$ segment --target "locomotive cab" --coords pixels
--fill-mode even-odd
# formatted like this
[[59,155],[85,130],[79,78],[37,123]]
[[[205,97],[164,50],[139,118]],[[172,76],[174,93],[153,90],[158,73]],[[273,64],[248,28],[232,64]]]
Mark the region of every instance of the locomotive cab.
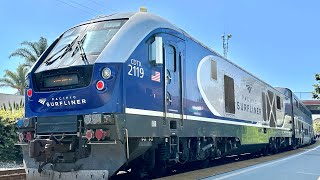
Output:
[[[91,20],[68,30],[55,40],[33,66],[27,77],[25,117],[18,122],[19,142],[23,149],[24,159],[28,179],[41,179],[41,177],[66,179],[80,176],[84,178],[105,179],[112,175],[124,164],[140,156],[150,148],[154,137],[160,136],[158,128],[162,121],[161,117],[145,119],[149,122],[140,123],[135,110],[147,105],[154,110],[169,112],[182,113],[182,97],[180,93],[182,84],[181,63],[185,52],[184,40],[180,37],[171,35],[177,28],[158,17],[146,13],[140,12],[138,13],[116,14]],[[139,141],[148,137],[148,142],[143,145],[134,143],[138,136]],[[171,66],[165,72],[163,67],[167,64]],[[162,95],[164,87],[168,91],[167,95]],[[163,62],[165,55],[170,62]],[[129,134],[133,140],[129,144]],[[170,49],[164,53],[163,48]]]
[[[41,179],[40,176],[57,178],[55,174],[49,172],[65,172],[65,179],[81,176],[83,178],[104,179],[111,175],[125,162],[124,142],[126,135],[117,121],[123,110],[122,72],[123,64],[120,60],[116,61],[110,60],[107,55],[109,45],[116,41],[118,33],[132,14],[99,18],[79,25],[65,32],[49,47],[32,68],[27,77],[25,117],[18,122],[19,132],[19,145],[22,145],[25,165],[28,171],[27,179]],[[119,156],[117,160],[104,155]]]

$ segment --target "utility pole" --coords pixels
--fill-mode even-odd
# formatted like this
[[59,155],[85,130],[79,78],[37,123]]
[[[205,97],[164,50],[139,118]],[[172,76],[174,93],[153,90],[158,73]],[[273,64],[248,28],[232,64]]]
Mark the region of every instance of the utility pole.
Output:
[[228,48],[228,43],[229,39],[233,36],[231,34],[227,34],[227,36],[225,33],[221,36],[223,41],[224,56],[226,58],[227,58]]

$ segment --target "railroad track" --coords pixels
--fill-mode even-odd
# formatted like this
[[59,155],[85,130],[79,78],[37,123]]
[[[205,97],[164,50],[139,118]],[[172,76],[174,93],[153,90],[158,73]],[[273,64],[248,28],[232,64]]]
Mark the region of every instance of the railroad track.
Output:
[[[265,156],[260,156],[249,154],[244,154],[236,156],[232,156],[226,157],[212,161],[206,165],[194,163],[183,167],[182,169],[177,169],[169,173],[165,176],[157,179],[158,180],[188,180],[201,179],[209,176],[216,175],[232,171],[243,168],[262,163],[282,158],[299,153],[306,151],[320,145],[320,141],[317,141],[315,144],[304,147],[299,148],[295,150],[286,151],[271,155]],[[130,180],[136,178],[130,173],[121,173],[111,179],[112,180]],[[200,167],[205,166],[207,167]]]
[[201,169],[189,169],[183,172],[181,172],[173,173],[168,176],[157,179],[158,180],[189,180],[200,179],[208,177],[214,175],[216,175],[244,168],[266,162],[279,159],[282,158],[299,153],[303,152],[318,146],[320,145],[320,141],[318,140],[315,144],[299,148],[295,150],[292,150],[279,153],[272,155],[256,157],[253,157],[249,155],[248,156],[244,155],[242,158],[240,155],[239,160],[237,157],[231,158],[233,157],[222,159],[215,164],[213,165],[209,165],[209,167]]
[[0,170],[0,180],[25,180],[26,178],[26,174],[24,169],[22,168],[18,169],[14,169],[4,170]]
[[[249,154],[244,154],[240,156],[230,157],[224,158],[217,160],[215,160],[214,164],[209,164],[209,167],[203,169],[198,166],[190,167],[185,167],[185,169],[169,173],[168,175],[158,179],[161,180],[175,180],[196,179],[200,179],[211,175],[215,175],[235,170],[246,167],[265,162],[281,158],[311,149],[316,146],[320,145],[320,141],[316,141],[318,142],[309,146],[300,148],[296,150],[293,150],[280,153],[274,155],[258,157],[253,157]],[[24,169],[12,169],[10,170],[0,170],[0,180],[26,180],[26,174]],[[112,180],[120,180],[135,179],[130,173],[125,173],[112,178]]]

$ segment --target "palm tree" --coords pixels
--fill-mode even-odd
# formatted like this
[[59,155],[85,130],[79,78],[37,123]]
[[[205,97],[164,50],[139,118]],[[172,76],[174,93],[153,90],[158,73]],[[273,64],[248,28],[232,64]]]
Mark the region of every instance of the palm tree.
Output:
[[22,46],[24,47],[19,48],[12,53],[9,57],[9,58],[14,57],[21,57],[25,59],[25,63],[24,66],[31,67],[37,60],[46,49],[48,47],[47,40],[46,38],[42,37],[41,36],[38,42],[33,42],[25,41],[21,43],[21,47]]
[[16,72],[13,72],[9,70],[5,70],[5,74],[3,78],[0,78],[0,87],[10,87],[18,90],[19,91],[15,94],[22,95],[24,95],[25,83],[25,78],[27,74],[28,70],[25,66],[20,64],[16,70]]

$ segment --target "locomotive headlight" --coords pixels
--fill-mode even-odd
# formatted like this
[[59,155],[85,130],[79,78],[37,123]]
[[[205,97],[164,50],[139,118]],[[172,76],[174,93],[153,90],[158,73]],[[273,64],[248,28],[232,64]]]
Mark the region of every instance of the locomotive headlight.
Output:
[[24,127],[28,127],[30,124],[30,119],[28,118],[24,118],[23,121],[23,125]]
[[84,115],[84,123],[88,125],[93,124],[105,124],[110,125],[115,124],[115,119],[113,115],[109,114],[87,114],[89,115]]
[[115,120],[112,115],[103,115],[102,120],[103,123],[108,124],[115,124]]
[[92,119],[91,123],[93,124],[97,124],[101,123],[102,119],[102,114],[92,114]]
[[17,127],[20,128],[22,127],[24,123],[22,119],[19,119],[17,122]]
[[31,117],[32,118],[23,118],[18,120],[17,123],[17,127],[20,128],[33,128],[35,124],[36,119]]
[[92,120],[92,115],[90,114],[88,115],[84,115],[84,123],[86,124],[90,124]]
[[103,68],[102,71],[102,77],[105,79],[110,79],[112,74],[111,69],[107,68]]

